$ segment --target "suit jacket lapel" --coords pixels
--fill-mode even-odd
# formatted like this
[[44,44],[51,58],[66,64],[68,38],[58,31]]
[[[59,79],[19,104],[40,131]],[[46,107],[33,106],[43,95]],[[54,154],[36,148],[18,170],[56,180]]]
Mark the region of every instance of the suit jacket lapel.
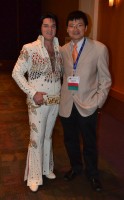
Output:
[[92,40],[88,39],[87,39],[84,47],[82,52],[81,53],[81,57],[80,55],[81,59],[79,59],[78,63],[79,61],[79,63],[85,60],[86,59],[88,59],[87,53],[88,55],[89,51],[91,51],[93,46],[92,45]]
[[[82,64],[79,62],[84,62],[86,58],[87,60],[88,58],[87,54],[91,51],[93,47],[92,42],[92,41],[93,40],[87,39],[82,52],[81,53],[80,57],[78,61],[78,64]],[[69,42],[66,47],[66,54],[70,62],[73,63],[73,60],[71,51],[71,47],[70,44],[71,46],[70,42]]]

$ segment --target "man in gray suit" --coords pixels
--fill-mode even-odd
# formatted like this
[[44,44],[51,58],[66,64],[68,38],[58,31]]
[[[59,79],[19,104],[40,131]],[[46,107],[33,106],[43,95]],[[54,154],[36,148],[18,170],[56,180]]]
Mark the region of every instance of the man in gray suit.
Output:
[[[96,191],[101,191],[102,187],[99,178],[99,174],[97,164],[98,157],[97,152],[96,129],[97,123],[98,111],[103,105],[106,101],[111,84],[111,78],[110,73],[108,68],[109,62],[108,50],[105,45],[97,41],[92,40],[84,36],[86,31],[87,31],[88,21],[87,17],[85,13],[81,11],[75,11],[70,13],[67,19],[67,31],[71,39],[71,41],[63,46],[61,49],[63,60],[63,82],[61,92],[60,108],[59,113],[63,127],[64,133],[64,141],[67,152],[71,165],[71,169],[65,174],[64,179],[67,180],[71,180],[82,172],[83,166],[81,150],[80,148],[79,133],[81,133],[83,140],[83,158],[85,162],[85,167],[87,176],[90,181],[92,188]],[[72,54],[76,56],[76,60],[73,59]]]

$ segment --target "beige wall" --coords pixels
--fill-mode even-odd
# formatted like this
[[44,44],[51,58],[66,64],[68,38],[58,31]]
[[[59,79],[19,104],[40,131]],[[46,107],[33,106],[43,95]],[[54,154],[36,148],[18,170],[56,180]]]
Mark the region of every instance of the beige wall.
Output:
[[91,32],[88,32],[88,35],[90,38],[97,39],[97,29],[98,13],[98,2],[100,1],[96,0],[79,0],[79,9],[87,13],[89,17],[89,26],[87,27],[91,28],[88,30]]

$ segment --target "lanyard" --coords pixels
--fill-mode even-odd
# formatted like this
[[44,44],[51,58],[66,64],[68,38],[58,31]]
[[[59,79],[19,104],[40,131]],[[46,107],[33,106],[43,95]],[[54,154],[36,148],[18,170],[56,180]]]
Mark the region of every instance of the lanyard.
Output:
[[80,49],[76,60],[74,64],[73,63],[73,68],[75,72],[76,70],[79,58],[84,47],[86,40],[86,38],[84,38],[84,40]]

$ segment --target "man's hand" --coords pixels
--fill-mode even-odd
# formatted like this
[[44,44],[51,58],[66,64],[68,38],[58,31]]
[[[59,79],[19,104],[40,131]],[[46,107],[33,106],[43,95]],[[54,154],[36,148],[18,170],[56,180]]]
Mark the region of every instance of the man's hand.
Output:
[[43,103],[43,99],[44,101],[43,96],[44,95],[48,94],[44,92],[36,92],[33,98],[34,101],[36,105],[42,105]]

